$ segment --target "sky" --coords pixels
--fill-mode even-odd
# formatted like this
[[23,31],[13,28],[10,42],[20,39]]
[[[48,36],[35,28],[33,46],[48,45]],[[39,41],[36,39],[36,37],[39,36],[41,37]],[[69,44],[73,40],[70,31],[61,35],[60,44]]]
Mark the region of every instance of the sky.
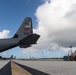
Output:
[[17,47],[4,52],[0,53],[1,56],[6,57],[10,57],[12,55],[16,56],[18,58],[28,58],[32,57],[39,58],[45,57],[43,58],[60,57],[64,57],[62,56],[66,55],[71,52],[69,46],[73,46],[73,53],[76,49],[76,18],[76,0],[6,0],[0,0],[0,38],[9,38],[13,37],[19,27],[24,19],[24,18],[28,16],[32,18],[33,24],[33,31],[41,36],[38,41],[36,45],[34,45],[31,47],[24,49]]

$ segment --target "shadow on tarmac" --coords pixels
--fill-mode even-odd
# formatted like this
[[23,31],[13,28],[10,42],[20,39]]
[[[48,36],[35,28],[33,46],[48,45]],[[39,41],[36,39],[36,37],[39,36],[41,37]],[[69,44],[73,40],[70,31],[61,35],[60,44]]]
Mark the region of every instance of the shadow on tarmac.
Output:
[[[18,63],[14,62],[12,62],[24,69],[29,72],[33,75],[51,75],[46,73],[45,73],[35,69],[28,67]],[[9,62],[5,65],[5,66],[0,69],[0,75],[12,75],[11,65],[11,61]]]
[[11,65],[10,67],[11,63],[10,62],[8,63],[3,67],[2,68],[1,70],[0,68],[0,75],[12,75],[11,70]]
[[14,62],[15,63],[21,67],[29,72],[33,75],[51,75],[46,73],[45,73],[35,69],[28,67],[18,63]]

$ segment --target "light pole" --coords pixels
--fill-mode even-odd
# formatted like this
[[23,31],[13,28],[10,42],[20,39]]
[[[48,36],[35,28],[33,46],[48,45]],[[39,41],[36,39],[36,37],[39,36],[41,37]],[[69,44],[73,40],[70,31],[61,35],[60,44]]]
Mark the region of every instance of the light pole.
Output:
[[42,59],[43,57],[43,51],[42,53]]

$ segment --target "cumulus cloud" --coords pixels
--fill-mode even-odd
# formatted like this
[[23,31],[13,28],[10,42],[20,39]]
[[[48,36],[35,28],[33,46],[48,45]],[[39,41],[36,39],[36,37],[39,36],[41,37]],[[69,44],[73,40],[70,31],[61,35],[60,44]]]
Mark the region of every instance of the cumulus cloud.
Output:
[[[43,49],[56,50],[64,50],[64,49],[69,47],[70,46],[76,47],[76,0],[45,0],[45,3],[39,6],[36,11],[35,14],[35,15],[37,18],[37,24],[38,22],[37,27],[37,29],[34,29],[34,32],[40,34],[41,36],[39,40],[38,39],[38,43],[37,45],[32,47],[32,48],[29,49],[33,51],[34,49],[35,51],[39,49],[39,50]],[[29,50],[26,49],[24,53],[25,53]]]
[[9,36],[10,31],[8,30],[2,30],[4,31],[0,32],[0,39],[3,38],[8,38]]

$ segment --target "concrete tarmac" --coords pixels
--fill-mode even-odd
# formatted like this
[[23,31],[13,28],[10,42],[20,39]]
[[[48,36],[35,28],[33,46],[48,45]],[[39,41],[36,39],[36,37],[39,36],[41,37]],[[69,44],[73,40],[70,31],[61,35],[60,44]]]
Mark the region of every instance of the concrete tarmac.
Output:
[[[33,61],[19,60],[13,60],[13,61],[23,65],[37,70],[48,74],[49,75],[76,75],[76,61],[35,61],[37,60]],[[0,60],[0,69],[6,64],[10,61],[8,60]]]

